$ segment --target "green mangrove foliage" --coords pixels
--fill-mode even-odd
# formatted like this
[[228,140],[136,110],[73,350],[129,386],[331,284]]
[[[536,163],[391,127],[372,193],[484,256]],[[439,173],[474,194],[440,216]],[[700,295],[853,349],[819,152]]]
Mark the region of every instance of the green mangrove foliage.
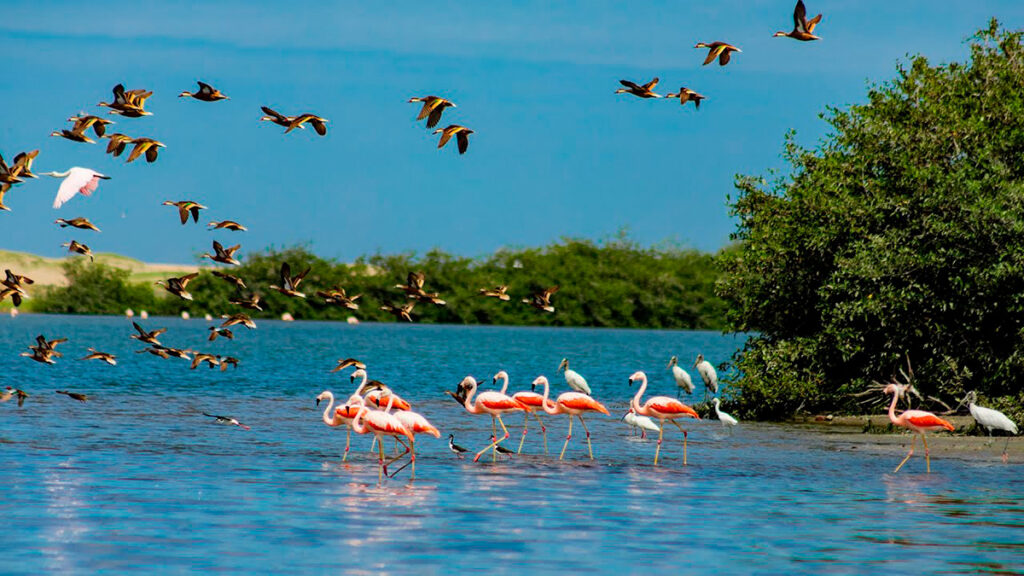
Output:
[[818,150],[804,150],[787,137],[784,155],[793,168],[789,177],[772,181],[740,176],[731,211],[738,220],[734,247],[719,260],[724,274],[717,291],[728,303],[729,329],[757,333],[735,357],[738,399],[743,414],[765,418],[786,417],[799,407],[830,410],[851,405],[849,393],[862,390],[873,380],[887,381],[909,356],[920,391],[955,404],[967,389],[994,398],[1020,395],[1024,381],[1024,51],[1021,33],[1005,31],[994,21],[969,41],[970,61],[935,66],[919,55],[890,82],[870,88],[866,103],[829,111],[823,116],[832,130]]
[[[408,301],[396,284],[404,284],[409,271],[422,271],[426,276],[426,291],[439,293],[448,303],[445,307],[419,303],[412,312],[417,321],[438,323],[715,329],[724,327],[724,304],[713,292],[719,273],[713,263],[713,255],[672,246],[644,248],[622,236],[599,243],[582,240],[567,240],[542,249],[503,250],[484,258],[458,257],[436,250],[424,254],[374,255],[348,264],[322,258],[301,247],[247,254],[242,266],[218,268],[243,279],[247,286],[244,291],[205,270],[187,286],[195,300],[190,302],[166,295],[158,287],[157,298],[147,300],[134,292],[129,299],[124,275],[109,269],[75,264],[70,286],[53,290],[40,310],[81,313],[120,313],[128,306],[165,314],[226,314],[246,311],[257,317],[276,318],[287,312],[299,319],[343,320],[352,315],[362,320],[393,321],[394,317],[378,308],[385,303],[402,305]],[[306,299],[289,298],[268,288],[273,284],[280,285],[279,266],[287,260],[294,275],[310,267],[310,271],[298,289],[307,295]],[[350,296],[361,293],[358,312],[325,304],[315,293],[335,286],[342,286]],[[554,285],[562,287],[553,298],[555,314],[542,313],[520,302],[532,293]],[[263,312],[248,311],[229,303],[231,298],[246,297],[256,293],[263,299]],[[479,289],[508,284],[509,303],[480,296]],[[109,298],[68,298],[81,292],[98,293],[115,286]],[[131,287],[151,294],[152,287]],[[83,276],[81,270],[95,270]]]
[[158,301],[151,286],[129,282],[130,271],[96,263],[90,263],[83,258],[68,258],[63,265],[68,284],[61,287],[52,287],[36,295],[32,310],[39,312],[78,314],[122,314],[126,308],[143,309],[155,311],[159,310]]

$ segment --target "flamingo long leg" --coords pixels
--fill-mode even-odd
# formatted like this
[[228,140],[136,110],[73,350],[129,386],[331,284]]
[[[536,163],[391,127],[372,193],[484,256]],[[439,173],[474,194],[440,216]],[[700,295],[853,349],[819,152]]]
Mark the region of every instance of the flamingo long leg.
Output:
[[379,450],[379,485],[383,480],[384,462],[383,458],[384,459],[382,443],[378,442],[377,443]]
[[592,450],[589,431],[582,416],[583,415],[577,415],[586,433],[586,437],[588,448],[588,452],[591,460],[595,459],[593,458]]
[[569,426],[568,433],[566,437],[564,445],[560,455],[559,460],[563,459],[567,446],[572,436],[572,429],[573,419],[571,413],[569,416]]
[[896,468],[894,471],[894,474],[897,473],[913,454],[914,448],[916,441],[916,435],[912,436],[912,440],[909,452],[906,456]]
[[926,469],[927,473],[930,473],[930,460],[929,449],[927,443],[925,434],[922,431],[921,435],[922,441],[924,445],[926,460]]
[[683,451],[684,459],[683,464],[687,466],[687,447],[688,433],[679,423],[674,420],[670,420],[676,427],[680,429],[683,434],[684,438],[684,453]]
[[530,412],[524,412],[524,424],[520,442],[519,446],[517,450],[517,454],[520,454],[527,434],[528,428],[528,421]]
[[346,444],[343,456],[343,462],[347,461],[347,456],[349,452],[350,444],[351,426],[347,427]]
[[405,451],[393,457],[385,463],[385,471],[386,473],[386,468],[404,456],[410,453],[410,446],[407,444],[397,436],[394,437],[396,446],[400,443],[404,448],[405,446]]
[[496,448],[497,444],[497,438],[495,422],[495,418],[492,414],[492,438],[494,442],[492,445],[492,461],[497,461],[497,452]]
[[406,467],[411,464],[412,470],[410,480],[415,480],[415,442],[416,441],[412,440],[409,447],[411,451],[411,458],[409,463],[404,464],[389,476],[393,478]]
[[539,415],[535,412],[533,412],[534,417],[536,418],[541,428],[544,444],[544,451],[546,456],[548,453],[548,447],[546,435],[546,428],[542,420]]
[[659,435],[657,443],[656,451],[654,459],[654,465],[657,466],[658,462],[658,458],[660,453],[660,449],[663,439],[664,423],[663,419],[659,428]]
[[370,452],[372,453],[375,451],[377,442],[378,441],[376,436],[374,436],[374,437],[371,444]]

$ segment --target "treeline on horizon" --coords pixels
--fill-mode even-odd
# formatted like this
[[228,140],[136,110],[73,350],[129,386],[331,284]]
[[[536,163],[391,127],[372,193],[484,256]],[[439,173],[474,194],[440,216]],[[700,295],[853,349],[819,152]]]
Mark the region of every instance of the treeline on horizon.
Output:
[[[361,321],[395,321],[394,315],[379,309],[383,303],[402,305],[409,301],[396,284],[404,284],[410,271],[426,274],[425,291],[438,292],[448,305],[440,306],[418,303],[412,313],[417,322],[472,324],[698,329],[719,330],[724,327],[724,302],[713,293],[720,274],[711,254],[667,244],[645,248],[623,234],[600,242],[569,238],[543,248],[503,249],[487,257],[469,258],[432,250],[420,256],[411,253],[362,257],[350,264],[320,257],[304,246],[248,253],[239,267],[217,265],[217,269],[243,278],[248,288],[240,291],[205,268],[187,287],[195,299],[191,302],[166,294],[159,287],[129,282],[129,272],[76,258],[64,264],[69,285],[47,289],[34,300],[33,311],[48,313],[91,314],[122,314],[128,308],[160,315],[177,315],[186,310],[190,315],[248,313],[256,318],[279,318],[284,312],[303,320],[344,320],[353,315]],[[268,288],[272,284],[280,285],[280,263],[288,261],[294,274],[312,268],[300,286],[307,299],[289,298]],[[357,312],[327,304],[314,292],[342,286],[349,295],[362,294]],[[561,288],[552,298],[556,313],[541,312],[520,301],[554,284]],[[263,299],[263,312],[246,310],[229,303],[229,299],[256,293]],[[511,302],[480,296],[479,289],[507,285]]]

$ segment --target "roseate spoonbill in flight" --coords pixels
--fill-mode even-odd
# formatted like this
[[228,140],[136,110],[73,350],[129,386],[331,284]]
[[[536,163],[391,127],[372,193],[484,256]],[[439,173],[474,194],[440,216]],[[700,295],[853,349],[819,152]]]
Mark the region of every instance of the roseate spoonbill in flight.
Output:
[[672,356],[668,365],[679,390],[677,393],[684,391],[689,395],[693,392],[695,388],[690,375],[687,371],[678,366],[678,356]]
[[587,395],[591,395],[591,390],[585,378],[577,372],[570,369],[568,358],[563,358],[559,366],[559,371],[564,370],[564,375],[567,385],[573,390]]
[[640,388],[631,401],[631,408],[639,415],[654,417],[659,420],[659,436],[653,465],[657,465],[663,436],[664,424],[667,419],[683,432],[684,440],[683,464],[687,466],[687,447],[688,433],[676,420],[677,418],[688,417],[701,420],[697,412],[677,399],[665,396],[652,396],[644,404],[640,405],[640,399],[646,390],[647,384],[647,378],[644,372],[638,371],[628,378],[630,386],[636,381],[640,381]]
[[54,210],[59,208],[79,193],[85,196],[89,196],[98,189],[99,180],[112,178],[89,168],[73,167],[64,172],[45,172],[41,174],[64,179],[59,188],[53,204]]
[[[544,441],[544,453],[548,454],[548,448],[546,436],[546,427],[537,412],[538,409],[543,409],[543,397],[535,392],[531,391],[521,391],[513,394],[512,398],[517,400],[529,407],[524,416],[524,425],[521,440],[516,454],[521,453],[524,441],[527,434],[527,425],[529,416],[532,414],[540,425]],[[496,383],[499,379],[504,381],[500,392],[506,394],[509,381],[509,377],[506,371],[502,370],[493,376],[492,382]]]
[[718,389],[718,381],[717,372],[710,362],[704,359],[703,354],[698,354],[694,366],[698,371],[705,385],[704,401],[706,402],[709,390],[713,396],[717,395]]
[[660,431],[658,425],[654,423],[652,419],[646,416],[640,416],[636,414],[632,407],[631,407],[623,417],[622,420],[634,430],[638,428],[641,430],[641,438],[646,438],[646,431]]
[[[888,412],[889,419],[894,425],[899,426],[920,434],[925,450],[927,472],[930,473],[930,455],[925,436],[925,431],[954,430],[954,426],[947,421],[942,419],[930,412],[919,410],[907,410],[897,416],[894,411],[898,400],[906,388],[895,384],[889,384],[883,389],[885,394],[893,394],[893,399]],[[917,435],[912,437],[910,449],[907,455],[895,469],[894,473],[898,472],[913,454]]]
[[593,456],[589,430],[583,418],[583,412],[600,412],[609,416],[607,408],[586,394],[578,392],[564,392],[552,403],[548,401],[549,391],[549,382],[545,376],[539,376],[532,382],[532,388],[540,385],[544,386],[543,407],[548,414],[567,414],[569,418],[569,427],[566,439],[560,454],[559,460],[563,459],[568,443],[572,436],[572,430],[573,416],[578,417],[585,431],[589,456],[593,460]]
[[[478,461],[481,455],[489,450],[493,450],[498,444],[509,437],[508,431],[501,418],[501,414],[527,410],[528,406],[513,398],[496,391],[487,391],[481,392],[477,395],[478,382],[473,376],[466,376],[459,385],[459,391],[465,390],[466,392],[463,402],[465,409],[472,414],[486,414],[492,417],[492,430],[495,440],[474,455],[474,462]],[[496,433],[495,421],[501,425],[504,435],[499,439]],[[494,449],[493,457],[496,461],[497,453]]]
[[[997,429],[1005,431],[1012,435],[1018,435],[1018,428],[1016,424],[1001,412],[988,408],[976,405],[977,395],[976,391],[970,391],[960,404],[968,403],[969,411],[977,424],[988,430],[990,437],[993,430]],[[1008,447],[1009,437],[1007,438],[1002,455],[1003,464],[1008,461],[1007,448]]]

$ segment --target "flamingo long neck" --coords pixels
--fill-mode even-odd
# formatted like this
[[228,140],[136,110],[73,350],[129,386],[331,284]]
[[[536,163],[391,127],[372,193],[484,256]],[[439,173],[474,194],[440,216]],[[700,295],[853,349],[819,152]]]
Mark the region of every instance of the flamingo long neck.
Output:
[[890,421],[895,424],[899,424],[899,418],[896,416],[895,411],[899,396],[899,389],[895,390],[893,395],[893,399],[889,407],[888,414]]
[[361,395],[363,389],[367,382],[368,378],[367,373],[364,371],[362,374],[362,379],[360,383],[353,394],[356,395]]
[[503,380],[503,385],[500,391],[501,394],[506,394],[507,389],[509,384],[509,377],[505,372],[497,376]]
[[637,393],[636,393],[631,402],[631,408],[638,414],[644,414],[641,408],[640,399],[646,390],[647,384],[647,379],[646,375],[641,375],[640,380],[640,386]]
[[329,402],[323,414],[323,419],[324,423],[330,426],[334,426],[333,417],[333,409],[335,400],[333,395],[331,392],[327,392]]
[[542,407],[545,412],[549,414],[557,414],[559,413],[557,405],[552,401],[549,408],[549,382],[546,377],[543,380],[544,391],[542,401]]
[[388,396],[388,401],[386,409],[384,411],[385,414],[389,414],[394,404],[395,396],[393,393],[389,393]]
[[358,404],[360,408],[359,409],[356,416],[353,420],[351,424],[353,430],[360,434],[364,434],[368,432],[368,430],[363,419],[368,410],[365,405],[365,399],[359,396]]
[[464,401],[464,405],[468,412],[475,414],[481,413],[480,412],[471,401],[477,391],[477,383],[473,380],[469,390]]

